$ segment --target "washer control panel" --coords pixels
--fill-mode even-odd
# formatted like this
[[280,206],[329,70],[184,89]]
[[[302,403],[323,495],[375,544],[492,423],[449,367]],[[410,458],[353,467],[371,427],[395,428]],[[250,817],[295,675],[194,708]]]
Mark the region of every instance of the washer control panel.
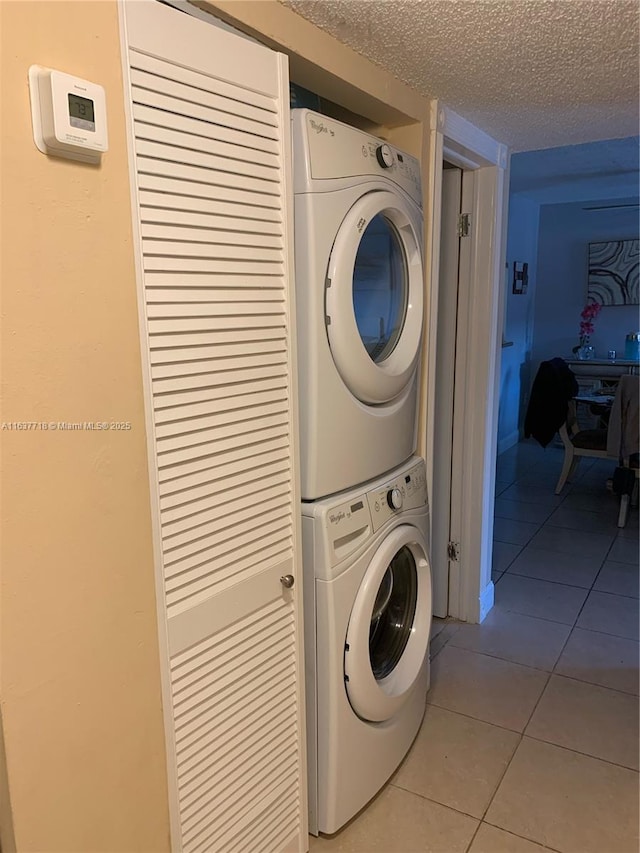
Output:
[[331,562],[332,566],[344,559],[364,542],[371,533],[371,519],[369,509],[365,495],[358,495],[343,503],[332,506],[326,514],[326,535]]
[[403,510],[422,507],[427,504],[426,485],[426,471],[424,462],[422,460],[403,474],[367,493],[367,500],[372,520],[373,530],[377,530],[391,518]]

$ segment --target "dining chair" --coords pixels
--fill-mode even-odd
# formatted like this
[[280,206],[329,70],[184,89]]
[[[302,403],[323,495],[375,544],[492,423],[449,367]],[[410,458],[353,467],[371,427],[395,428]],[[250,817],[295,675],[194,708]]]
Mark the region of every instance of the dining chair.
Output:
[[575,399],[571,399],[568,403],[566,420],[560,427],[558,431],[564,447],[564,457],[562,470],[554,493],[559,495],[566,484],[574,475],[582,457],[601,458],[608,458],[607,445],[607,429],[580,429],[577,418],[577,407]]
[[640,475],[640,381],[637,376],[625,375],[620,379],[614,400],[609,421],[607,440],[608,455],[617,458],[619,466],[614,475],[614,490],[620,494],[621,499],[617,527],[625,527],[629,505],[636,505],[638,500],[638,479]]

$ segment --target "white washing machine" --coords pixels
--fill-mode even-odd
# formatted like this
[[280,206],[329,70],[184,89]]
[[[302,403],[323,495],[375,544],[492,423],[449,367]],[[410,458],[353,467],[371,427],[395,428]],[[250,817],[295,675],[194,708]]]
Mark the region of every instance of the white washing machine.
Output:
[[313,500],[364,482],[396,467],[415,453],[418,376],[423,324],[423,223],[420,169],[417,159],[361,131],[308,110],[292,110],[295,210],[295,239],[301,466],[301,491],[303,500]]
[[414,456],[388,478],[382,478],[324,500],[303,505],[303,532],[307,725],[309,781],[309,823],[312,834],[336,832],[376,794],[399,765],[417,733],[424,714],[429,678],[428,649],[432,615],[431,576],[427,542],[429,514],[424,460]]

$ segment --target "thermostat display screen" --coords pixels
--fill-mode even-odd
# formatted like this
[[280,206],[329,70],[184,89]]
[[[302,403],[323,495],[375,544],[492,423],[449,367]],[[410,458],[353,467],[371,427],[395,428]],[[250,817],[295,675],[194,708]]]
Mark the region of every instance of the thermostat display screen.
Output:
[[78,128],[91,131],[95,131],[95,123],[94,102],[90,99],[79,96],[69,92],[68,97],[68,103],[70,122],[71,125]]

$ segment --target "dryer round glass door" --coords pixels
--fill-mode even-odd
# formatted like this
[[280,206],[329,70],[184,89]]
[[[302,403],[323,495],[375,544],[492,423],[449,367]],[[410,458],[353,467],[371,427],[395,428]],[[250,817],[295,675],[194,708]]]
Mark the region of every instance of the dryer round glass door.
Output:
[[370,721],[381,721],[391,718],[408,699],[422,671],[428,650],[432,613],[431,574],[424,538],[416,527],[408,524],[395,528],[383,541],[374,555],[356,596],[348,626],[345,651],[345,684],[350,703],[359,717]]
[[388,191],[376,190],[363,195],[350,210],[341,224],[330,255],[325,294],[325,319],[329,344],[337,370],[353,395],[367,404],[384,404],[398,397],[412,380],[418,363],[422,330],[423,294],[423,269],[421,251],[422,215],[416,207],[399,195]]

